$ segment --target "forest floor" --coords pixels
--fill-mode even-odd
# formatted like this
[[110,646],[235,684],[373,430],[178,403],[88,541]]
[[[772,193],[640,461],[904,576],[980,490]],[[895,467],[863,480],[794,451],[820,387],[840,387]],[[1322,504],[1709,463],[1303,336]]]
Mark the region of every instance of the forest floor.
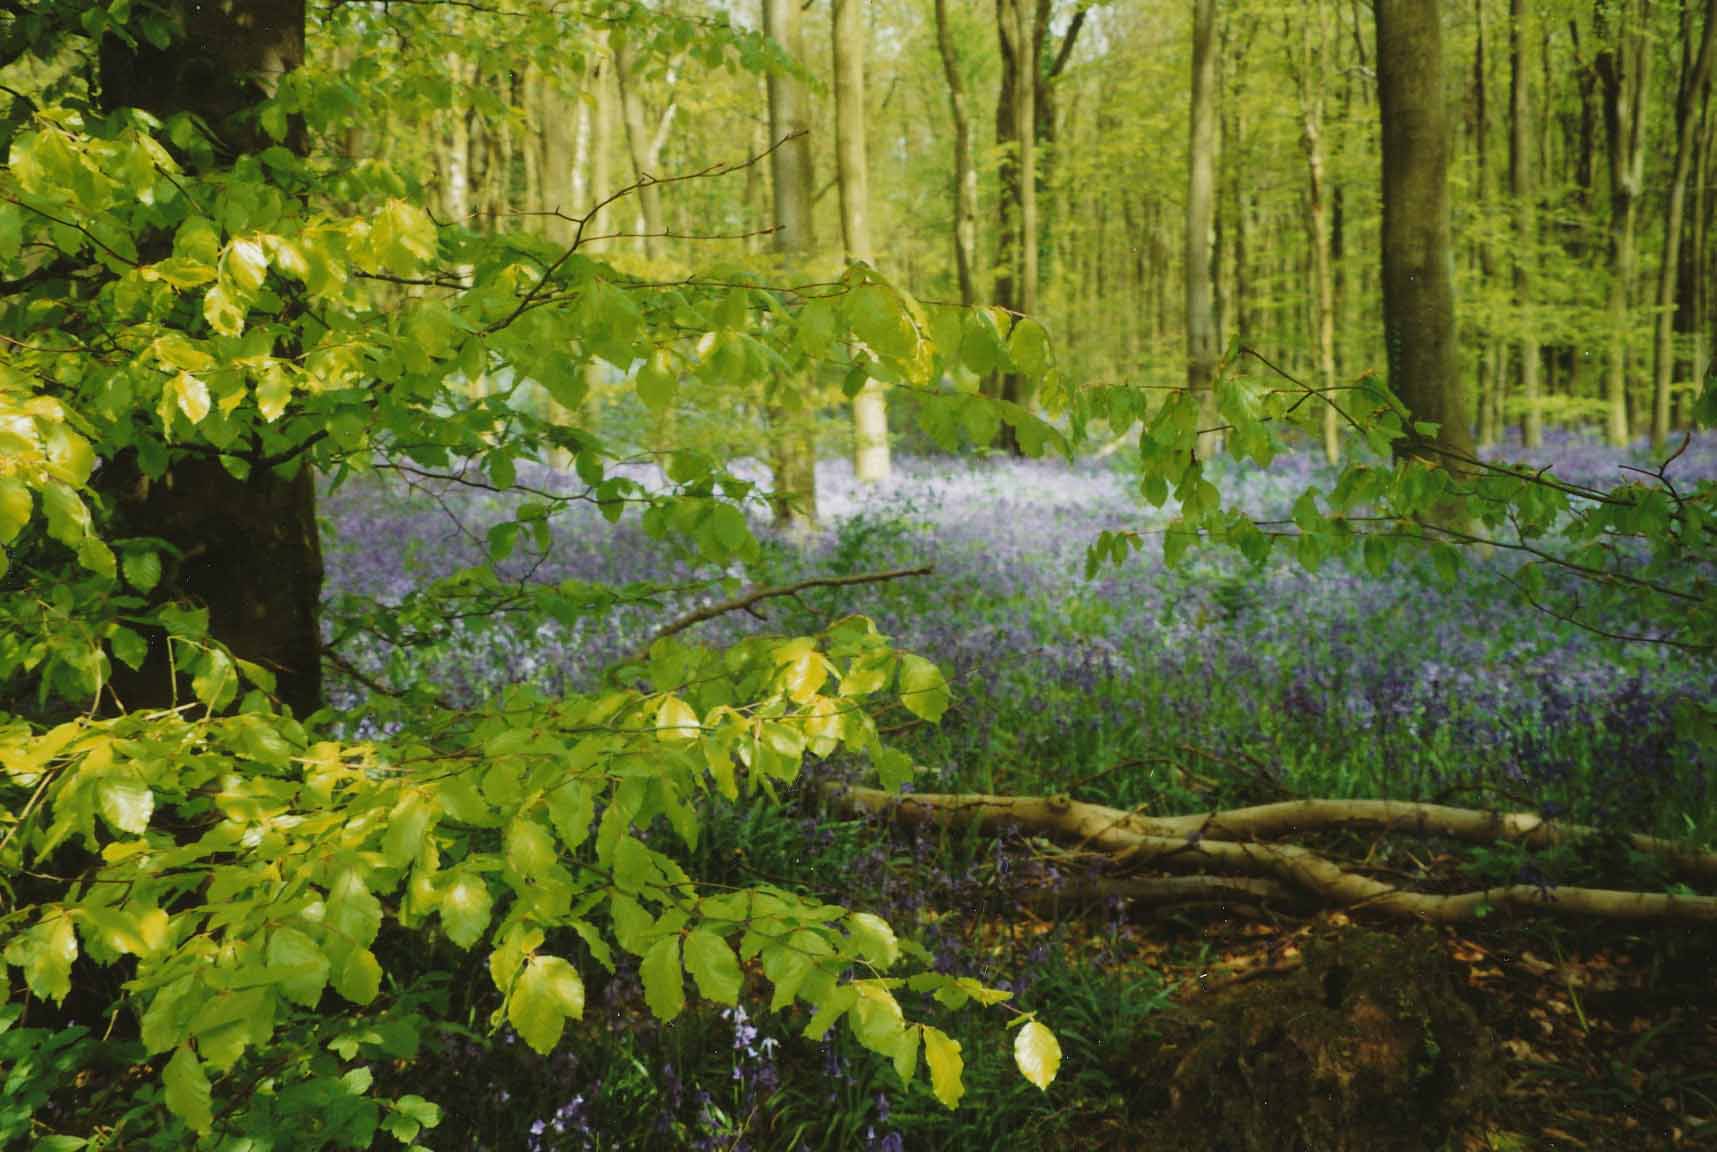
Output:
[[[762,622],[735,615],[709,622],[695,639],[719,645],[752,628],[806,635],[853,611],[948,670],[956,702],[939,727],[904,727],[892,737],[919,765],[918,791],[1059,795],[1162,817],[1303,796],[1424,800],[1538,813],[1623,830],[1717,842],[1717,759],[1678,733],[1677,708],[1712,695],[1710,667],[1649,645],[1619,645],[1524,609],[1511,594],[1504,559],[1476,557],[1452,584],[1409,562],[1381,574],[1333,564],[1311,573],[1282,557],[1256,569],[1217,551],[1165,568],[1150,530],[1170,514],[1143,504],[1124,464],[900,459],[893,482],[866,490],[838,463],[818,470],[827,528],[811,541],[764,540],[746,581],[765,585],[934,563],[934,576],[776,601]],[[1047,918],[1016,900],[1021,889],[1102,878],[1097,864],[1024,837],[910,833],[828,813],[814,787],[858,770],[833,762],[782,804],[717,805],[689,870],[711,883],[776,882],[883,915],[933,953],[939,967],[1003,986],[1057,1029],[1067,1057],[1048,1095],[1020,1081],[993,1022],[942,1021],[965,1047],[967,1099],[955,1114],[846,1041],[806,1042],[801,1019],[692,1009],[669,1030],[651,1025],[632,970],[590,985],[613,1029],[542,1068],[514,1045],[451,1049],[443,1067],[419,1066],[413,1090],[463,1105],[442,1135],[462,1147],[555,1151],[620,1148],[948,1150],[1039,1147],[1257,1152],[1251,1145],[1215,1143],[1195,1120],[1164,1136],[1175,1072],[1153,1048],[1175,1015],[1275,987],[1295,989],[1300,958],[1329,942],[1405,932],[1399,922],[1302,911],[1295,917],[1130,914],[1121,904]],[[1717,1148],[1717,930],[1635,928],[1502,913],[1435,935],[1452,988],[1492,1039],[1468,1086],[1484,1103],[1456,1119],[1454,1141],[1399,1146],[1496,1152]],[[715,587],[660,595],[585,624],[515,635],[502,620],[432,649],[346,653],[372,675],[421,673],[458,698],[524,679],[551,691],[580,690],[678,613],[729,594]],[[502,504],[471,492],[401,495],[363,481],[327,499],[330,593],[392,598],[414,583],[474,562]],[[1503,884],[1619,886],[1610,862],[1508,846],[1372,847],[1352,837],[1336,844],[1346,862],[1434,890]],[[695,553],[594,515],[559,526],[552,552],[513,561],[536,580],[648,581],[682,589],[698,575]],[[1223,491],[1257,516],[1281,514],[1300,490],[1331,477],[1300,454],[1267,469],[1226,468]],[[1580,483],[1617,484],[1645,457],[1560,435],[1540,459]],[[1083,579],[1084,552],[1101,530],[1144,528],[1147,547],[1120,568]],[[1717,477],[1717,441],[1703,439],[1675,463],[1678,481]],[[1339,1152],[1334,1145],[1296,1144],[1284,1125],[1269,1152]],[[1623,881],[1650,891],[1664,880],[1624,866]],[[1247,1059],[1238,1056],[1230,1096],[1246,1092]]]
[[[1712,972],[1717,956],[1717,932],[1664,929],[1641,936],[1590,925],[1549,933],[1540,926],[1516,924],[1437,932],[1440,946],[1468,1004],[1494,1039],[1498,1089],[1490,1108],[1459,1127],[1455,1146],[1466,1152],[1548,1152],[1717,1148],[1717,1012],[1713,1012]],[[1306,942],[1357,931],[1345,913],[1330,913],[1296,925],[1228,919],[1207,922],[1195,933],[1161,924],[1143,925],[1132,939],[1139,959],[1179,986],[1182,1005],[1225,995],[1238,986],[1267,984],[1299,969]]]

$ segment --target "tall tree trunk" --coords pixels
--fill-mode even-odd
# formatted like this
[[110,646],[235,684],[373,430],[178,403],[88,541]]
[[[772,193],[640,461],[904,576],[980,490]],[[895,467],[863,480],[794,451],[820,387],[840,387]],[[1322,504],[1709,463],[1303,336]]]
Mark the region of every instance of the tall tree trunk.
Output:
[[[1714,127],[1711,102],[1714,79],[1709,75],[1700,99],[1700,120],[1693,173],[1694,195],[1691,242],[1682,246],[1681,294],[1684,300],[1677,308],[1677,327],[1687,349],[1687,377],[1697,390],[1706,377],[1710,348],[1708,323],[1711,288],[1707,262],[1710,255],[1710,227],[1713,202],[1712,167]],[[1683,425],[1692,397],[1685,392],[1677,403],[1674,423]]]
[[[1039,261],[1036,156],[1036,98],[1038,82],[1033,31],[1024,0],[997,0],[996,13],[1004,76],[997,111],[998,145],[1010,149],[1012,161],[1005,152],[1002,168],[1004,205],[1001,252],[997,254],[1002,270],[997,279],[998,298],[1006,291],[1008,301],[997,301],[1024,317],[1036,315]],[[1030,387],[1022,374],[1010,372],[1002,375],[998,388],[1001,398],[1027,408],[1031,402]],[[1003,425],[1000,442],[1015,456],[1023,452],[1012,425]]]
[[1637,271],[1637,221],[1643,181],[1646,109],[1649,102],[1649,69],[1652,56],[1645,28],[1648,12],[1645,0],[1628,0],[1621,8],[1615,44],[1606,46],[1594,62],[1605,89],[1604,113],[1610,164],[1611,217],[1609,243],[1608,343],[1604,395],[1607,410],[1606,433],[1611,444],[1624,446],[1629,440],[1627,377],[1631,291]]
[[947,0],[935,0],[938,47],[948,88],[954,131],[954,236],[956,267],[962,304],[969,307],[977,301],[979,294],[975,280],[977,256],[978,178],[974,157],[966,88],[947,15]]
[[1686,189],[1694,155],[1699,101],[1710,74],[1714,42],[1717,38],[1717,0],[1706,0],[1703,30],[1695,56],[1690,28],[1684,19],[1682,47],[1683,66],[1676,101],[1676,151],[1665,216],[1664,243],[1658,284],[1652,403],[1651,440],[1654,449],[1661,448],[1668,436],[1670,423],[1670,393],[1675,363],[1673,332],[1678,303],[1677,291]]
[[1201,433],[1197,449],[1201,460],[1209,460],[1220,448],[1222,436],[1213,429],[1219,421],[1214,386],[1219,357],[1212,285],[1212,242],[1217,151],[1215,0],[1195,0],[1190,108],[1189,153],[1189,179],[1185,213],[1184,259],[1188,387],[1199,399]]
[[[254,467],[246,480],[237,479],[211,457],[179,457],[159,478],[144,475],[129,451],[101,467],[94,482],[115,515],[117,536],[160,537],[175,546],[182,558],[170,567],[155,595],[187,598],[208,607],[210,634],[241,657],[276,671],[279,699],[303,717],[321,702],[321,640],[318,622],[323,567],[316,521],[313,472],[302,457],[278,468]],[[114,36],[102,37],[100,49],[101,101],[106,108],[139,107],[161,117],[189,111],[208,123],[233,153],[258,152],[274,142],[262,137],[249,111],[304,59],[304,0],[245,0],[224,5],[179,2],[170,5],[188,33],[164,52],[141,40],[129,44]],[[145,663],[135,672],[118,665],[109,687],[117,705],[132,709],[171,705],[178,695],[163,635],[155,633]],[[294,132],[287,142],[303,144]],[[230,454],[245,455],[236,444]]]
[[1458,357],[1453,285],[1453,255],[1447,185],[1448,132],[1441,87],[1442,65],[1440,5],[1432,0],[1376,0],[1377,81],[1381,114],[1382,162],[1382,259],[1384,323],[1389,384],[1416,422],[1432,422],[1438,426],[1434,447],[1411,430],[1399,447],[1401,453],[1437,457],[1437,447],[1459,459],[1471,456],[1472,440]]
[[[593,63],[590,79],[593,102],[591,122],[589,173],[589,203],[580,207],[581,211],[594,212],[596,204],[617,191],[613,170],[613,156],[616,139],[621,133],[619,103],[612,56],[598,56]],[[613,230],[611,213],[603,212],[592,217],[586,227],[586,235],[592,238],[586,246],[592,252],[602,252],[610,246],[603,236]]]
[[636,180],[640,183],[637,194],[638,208],[642,218],[640,246],[647,259],[658,259],[662,254],[664,225],[659,187],[655,183],[656,156],[652,155],[652,135],[646,123],[641,78],[637,74],[630,50],[623,41],[614,58],[626,141]]
[[[771,154],[776,252],[781,256],[784,271],[796,271],[809,261],[813,246],[812,158],[808,103],[802,81],[788,72],[771,71],[766,79],[772,139],[780,144]],[[815,435],[807,381],[779,379],[772,382],[773,396],[769,404],[774,487],[772,502],[776,523],[797,530],[807,529],[816,522]],[[792,60],[803,64],[805,56],[799,0],[763,0],[764,30]]]
[[948,88],[954,131],[954,229],[955,261],[962,305],[970,308],[980,298],[976,282],[978,193],[978,176],[974,156],[965,82],[948,20],[947,0],[935,0],[938,47]]
[[569,217],[585,210],[586,196],[583,186],[583,153],[588,147],[589,107],[581,100],[569,100],[557,81],[537,69],[533,69],[536,105],[539,111],[537,123],[542,140],[539,188],[540,203],[533,203],[532,209],[554,214],[544,216],[544,234],[557,244],[566,245],[572,241],[575,226]]
[[[874,263],[869,226],[864,63],[866,30],[860,0],[831,0],[836,136],[837,175],[843,236],[848,260]],[[881,383],[870,379],[852,399],[855,475],[860,482],[873,483],[887,479],[891,470],[886,401]]]
[[1539,393],[1540,353],[1536,319],[1532,308],[1532,276],[1536,265],[1537,223],[1532,152],[1533,145],[1527,36],[1529,31],[1529,0],[1511,0],[1510,25],[1510,102],[1509,179],[1514,212],[1514,246],[1513,269],[1514,295],[1520,329],[1519,358],[1523,445],[1530,450],[1539,446],[1542,436],[1542,418]]
[[[1475,189],[1479,215],[1482,221],[1476,246],[1481,291],[1488,293],[1496,283],[1497,275],[1494,246],[1489,237],[1489,220],[1492,198],[1490,167],[1487,0],[1474,0],[1476,32],[1473,73],[1473,142],[1475,165]],[[1501,430],[1502,396],[1498,393],[1503,381],[1501,341],[1489,308],[1481,310],[1477,382],[1474,394],[1477,403],[1478,441],[1484,445],[1494,444]]]
[[1299,16],[1300,24],[1296,73],[1301,119],[1301,143],[1307,165],[1306,225],[1315,293],[1315,332],[1318,358],[1318,379],[1324,395],[1322,431],[1326,459],[1333,464],[1341,459],[1341,448],[1335,356],[1335,306],[1333,265],[1328,214],[1328,187],[1324,127],[1326,99],[1325,80],[1329,57],[1329,26],[1326,0],[1309,0]]

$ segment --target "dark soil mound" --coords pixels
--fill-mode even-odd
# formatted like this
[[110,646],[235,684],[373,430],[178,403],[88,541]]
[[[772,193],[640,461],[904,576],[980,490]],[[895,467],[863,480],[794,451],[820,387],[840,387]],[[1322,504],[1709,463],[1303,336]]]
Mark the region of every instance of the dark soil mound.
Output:
[[1494,1042],[1462,995],[1456,969],[1431,929],[1386,934],[1352,929],[1307,944],[1303,963],[1287,972],[1202,995],[1158,1022],[1156,1036],[1140,1046],[1136,1103],[1154,1148],[1191,1152],[1423,1152],[1442,1148],[1494,1107],[1501,1087]]

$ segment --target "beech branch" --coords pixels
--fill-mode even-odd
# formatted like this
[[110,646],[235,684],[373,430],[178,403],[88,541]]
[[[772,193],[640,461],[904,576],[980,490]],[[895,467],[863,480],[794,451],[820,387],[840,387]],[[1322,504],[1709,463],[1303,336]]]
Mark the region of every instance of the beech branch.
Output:
[[931,564],[917,567],[856,574],[847,576],[811,578],[787,585],[753,588],[731,599],[704,606],[681,615],[655,631],[641,651],[632,657],[633,661],[642,660],[655,642],[720,616],[738,611],[753,611],[756,604],[769,599],[793,596],[813,588],[840,587],[878,583],[931,574],[935,570]]

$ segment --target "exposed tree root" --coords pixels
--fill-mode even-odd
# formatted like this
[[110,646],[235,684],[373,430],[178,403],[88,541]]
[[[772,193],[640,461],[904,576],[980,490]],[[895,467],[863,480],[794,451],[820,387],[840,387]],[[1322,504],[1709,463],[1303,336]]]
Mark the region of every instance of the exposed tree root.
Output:
[[[1341,907],[1397,917],[1444,923],[1475,919],[1491,908],[1641,921],[1717,923],[1717,897],[1521,884],[1447,894],[1417,893],[1343,868],[1315,852],[1293,844],[1260,843],[1257,837],[1339,828],[1386,830],[1479,843],[1511,842],[1536,847],[1599,839],[1597,829],[1548,821],[1532,814],[1487,812],[1436,805],[1378,801],[1306,800],[1180,817],[1154,818],[1063,798],[993,796],[984,794],[895,794],[865,787],[830,791],[833,801],[849,810],[881,814],[916,823],[1020,829],[1102,851],[1128,863],[1184,872],[1217,871],[1271,879]],[[1686,878],[1717,878],[1717,856],[1653,837],[1631,835],[1623,838],[1633,849],[1659,857]],[[1225,897],[1250,902],[1269,898],[1261,892],[1233,890]]]

